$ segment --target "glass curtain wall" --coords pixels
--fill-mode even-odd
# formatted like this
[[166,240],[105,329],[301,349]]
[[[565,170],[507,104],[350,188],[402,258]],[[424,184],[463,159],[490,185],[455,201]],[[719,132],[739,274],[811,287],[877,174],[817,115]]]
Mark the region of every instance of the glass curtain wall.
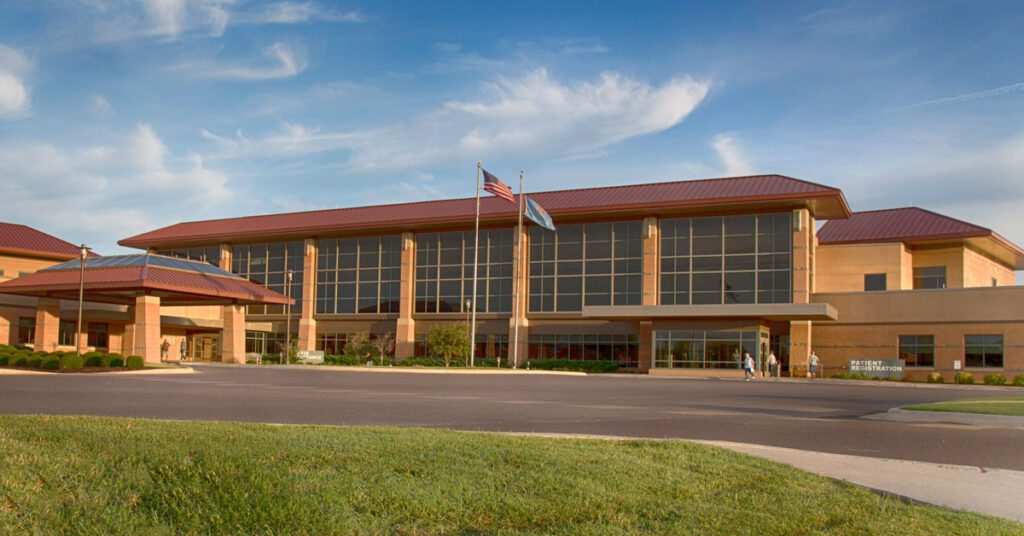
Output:
[[621,367],[638,367],[639,355],[639,337],[635,335],[604,335],[588,334],[586,335],[530,335],[528,345],[530,359],[563,359],[617,361]]
[[205,262],[215,266],[219,266],[220,254],[220,246],[206,246],[208,247],[184,248],[160,250],[156,252],[157,254],[203,262]]
[[664,305],[780,303],[792,302],[791,269],[792,244],[791,215],[787,213],[776,214],[697,218],[664,219],[660,223],[661,234],[660,277],[660,303]]
[[554,233],[535,226],[530,229],[530,281],[529,312],[580,312],[583,306],[638,305],[642,302],[642,221],[630,221],[559,226]]
[[[302,241],[265,244],[257,244],[234,246],[232,256],[232,272],[248,279],[271,290],[290,296],[296,301],[291,307],[291,313],[293,317],[301,315],[302,305],[302,284],[304,276],[303,249]],[[251,305],[247,310],[250,315],[284,315],[287,308],[283,305]],[[286,292],[286,274],[289,269],[293,272],[291,288]]]
[[[441,233],[422,233],[416,235],[416,261],[415,312],[420,313],[469,312],[465,302],[472,296],[474,232],[470,231]],[[480,252],[478,257],[477,312],[490,313],[510,313],[512,308],[513,246],[513,232],[509,229],[481,230],[479,236]]]
[[316,314],[385,313],[399,313],[401,266],[401,235],[323,240],[319,241],[317,272],[317,297]]
[[720,369],[741,370],[744,354],[748,353],[760,364],[758,343],[760,334],[756,331],[716,331],[712,332],[675,330],[655,331],[655,353],[653,366],[657,368]]

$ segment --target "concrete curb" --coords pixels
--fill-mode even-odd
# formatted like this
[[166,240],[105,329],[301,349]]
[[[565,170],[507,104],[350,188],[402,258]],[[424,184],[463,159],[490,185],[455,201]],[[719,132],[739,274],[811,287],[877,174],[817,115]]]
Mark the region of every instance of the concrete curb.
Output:
[[[470,369],[461,367],[455,368],[431,367],[376,367],[352,366],[316,365],[296,365],[286,365],[286,370],[305,370],[339,372],[393,373],[417,374],[464,375],[549,375],[572,376],[588,376],[583,372],[513,369],[506,369],[486,368]],[[280,366],[238,365],[215,363],[207,363],[199,366],[246,366],[264,368],[280,368]]]
[[156,375],[179,374],[193,374],[198,372],[189,367],[160,367],[162,368],[145,369],[110,372],[74,373],[11,369],[6,369],[0,368],[0,375],[36,375],[59,376],[67,375],[86,376],[114,376],[137,375]]
[[[821,384],[866,387],[883,387],[929,389],[975,390],[984,392],[1001,391],[1013,392],[1024,394],[1024,388],[1013,386],[996,386],[972,384],[939,384],[919,382],[908,382],[861,380],[851,380],[820,378],[812,380],[801,378],[758,378],[750,382],[766,383],[811,384]],[[648,378],[694,380],[708,380],[721,381],[744,382],[744,378],[704,376],[647,375]]]
[[950,423],[989,427],[1024,429],[1024,417],[1015,416],[993,415],[952,412],[907,410],[899,408],[893,408],[884,413],[869,415],[862,417],[866,419],[908,423]]

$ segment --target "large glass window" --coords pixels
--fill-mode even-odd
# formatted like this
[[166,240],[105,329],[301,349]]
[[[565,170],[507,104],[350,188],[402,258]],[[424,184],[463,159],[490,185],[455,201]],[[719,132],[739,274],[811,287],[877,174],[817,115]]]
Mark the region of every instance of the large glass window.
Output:
[[598,335],[594,334],[580,335],[557,334],[559,335],[531,335],[528,342],[530,359],[561,359],[617,361],[621,367],[637,367],[639,358],[639,337],[635,335]]
[[913,289],[938,289],[946,287],[946,266],[935,266],[933,267],[921,267],[913,269]]
[[324,351],[326,355],[340,355],[344,353],[344,350],[349,338],[349,333],[320,333],[317,337],[317,344],[316,349],[320,351]]
[[76,321],[62,321],[59,322],[58,339],[58,344],[62,346],[76,346]]
[[245,333],[246,344],[245,351],[246,353],[267,354],[267,333],[263,332],[247,331]]
[[640,305],[642,292],[642,221],[562,225],[554,233],[534,226],[530,232],[530,282],[529,311],[534,312],[578,312],[585,306],[620,305]]
[[791,303],[791,215],[787,213],[775,214],[696,218],[666,219],[661,221],[660,290],[660,303],[664,305],[756,303]]
[[401,268],[401,235],[321,240],[319,244],[317,271],[317,314],[374,313],[399,313]]
[[1002,368],[1004,351],[1003,340],[1003,335],[965,335],[965,363],[966,367],[983,367]]
[[934,367],[934,336],[930,335],[901,335],[898,337],[899,347],[899,359],[905,360],[905,365],[909,367]]
[[[457,231],[442,233],[421,233],[416,236],[416,256],[415,311],[419,313],[467,312],[466,304],[473,293],[473,255],[475,239],[474,233]],[[477,312],[510,313],[512,308],[513,260],[513,232],[508,229],[480,230],[479,238],[480,250],[477,260]]]
[[207,246],[209,247],[185,248],[160,250],[155,253],[162,255],[187,259],[208,263],[215,266],[219,266],[220,254],[220,246]]
[[[291,297],[296,301],[291,307],[292,316],[301,315],[302,305],[302,284],[304,275],[303,250],[303,241],[266,244],[258,244],[234,246],[232,256],[232,268],[233,272],[269,289]],[[259,315],[283,315],[286,309],[285,305],[254,305],[248,307],[248,314]],[[286,290],[286,274],[290,269],[293,274],[290,289]]]
[[713,332],[673,330],[655,331],[655,353],[653,367],[658,368],[738,369],[742,369],[742,362],[745,354],[749,353],[754,359],[759,361],[758,348],[759,334],[755,331],[727,331]]
[[30,344],[34,343],[36,322],[35,318],[29,317],[19,317],[17,336],[17,344]]

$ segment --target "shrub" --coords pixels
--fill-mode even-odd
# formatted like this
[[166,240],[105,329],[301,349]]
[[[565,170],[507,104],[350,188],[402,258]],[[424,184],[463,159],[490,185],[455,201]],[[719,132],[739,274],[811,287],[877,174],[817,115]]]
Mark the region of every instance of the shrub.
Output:
[[928,383],[944,383],[945,380],[941,373],[937,372],[932,372],[928,374],[926,379]]
[[98,367],[103,365],[103,356],[93,353],[88,353],[83,355],[83,360],[84,366],[94,367]]
[[142,357],[135,355],[126,357],[125,364],[127,368],[140,369],[144,367],[144,361]]
[[[107,367],[118,367],[123,366],[124,360],[123,356],[118,353],[111,353],[107,354],[102,354],[100,360],[100,366]],[[110,364],[115,360],[120,364],[114,365]]]
[[[324,364],[338,366],[361,366],[365,365],[367,360],[365,356],[361,356],[352,354],[345,354],[343,355],[329,355],[324,357]],[[387,356],[382,357],[378,356],[372,358],[375,365],[391,365],[395,364],[394,358]]]
[[24,355],[18,354],[12,356],[9,362],[11,366],[20,366],[22,367],[27,366],[28,357]]
[[123,367],[125,364],[124,358],[120,356],[108,358],[108,362],[107,366],[112,368]]
[[851,376],[847,373],[843,372],[839,373],[835,373],[830,375],[829,378],[836,379],[849,379],[850,377]]
[[59,367],[62,370],[80,370],[84,365],[83,358],[75,354],[68,354],[60,358]]
[[58,370],[60,362],[60,357],[51,356],[53,357],[46,358],[42,363],[41,368],[45,370]]
[[261,358],[261,363],[266,364],[276,364],[280,363],[280,355],[276,354],[263,354]]
[[955,382],[959,384],[974,384],[975,382],[974,376],[970,372],[958,371],[955,376]]
[[[443,358],[427,357],[410,357],[402,360],[396,363],[399,366],[411,366],[434,367],[446,367],[445,362]],[[460,361],[453,361],[451,366],[460,367],[465,365]]]
[[988,385],[1006,385],[1007,379],[1001,374],[995,373],[997,374],[989,374],[984,377],[984,383]]
[[500,363],[500,368],[511,368],[511,364],[508,359],[501,359],[500,362],[496,359],[487,358],[485,359],[476,359],[474,364],[478,367],[493,368],[498,368]]
[[1024,387],[1024,375],[1018,375],[1014,377],[1013,382],[1012,382],[1014,386]]
[[854,373],[849,375],[850,379],[861,380],[866,380],[870,378],[865,374],[861,373],[860,373]]
[[595,373],[605,373],[616,372],[619,367],[618,363],[614,361],[558,359],[541,359],[537,360],[529,360],[527,364],[530,369],[573,371]]
[[9,356],[5,354],[1,355],[0,356],[0,366],[3,366],[8,365],[9,360]]
[[42,362],[44,358],[43,356],[34,354],[27,359],[27,366],[31,368],[37,368],[41,367]]

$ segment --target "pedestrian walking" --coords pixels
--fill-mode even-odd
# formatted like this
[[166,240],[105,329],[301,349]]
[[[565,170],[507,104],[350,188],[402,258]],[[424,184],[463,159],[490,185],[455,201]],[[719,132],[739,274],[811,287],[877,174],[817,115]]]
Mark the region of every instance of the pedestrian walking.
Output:
[[778,362],[774,352],[769,352],[767,363],[768,363],[769,373],[770,377],[776,377],[777,375]]
[[752,357],[747,352],[743,360],[743,365],[744,373],[746,381],[750,381],[750,379],[754,377],[754,362]]
[[819,359],[812,349],[809,358],[809,365],[810,377],[813,379],[815,376],[817,368],[819,363]]
[[186,361],[186,341],[184,338],[181,340],[180,347],[180,360],[182,361]]
[[169,356],[169,352],[170,344],[165,337],[161,345],[161,360],[166,361]]

